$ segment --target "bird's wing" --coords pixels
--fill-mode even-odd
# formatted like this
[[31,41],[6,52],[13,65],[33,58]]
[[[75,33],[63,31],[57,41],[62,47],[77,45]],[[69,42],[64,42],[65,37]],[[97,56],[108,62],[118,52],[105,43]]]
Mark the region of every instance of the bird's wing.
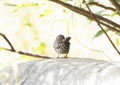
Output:
[[55,48],[58,49],[62,46],[62,43],[58,43],[57,47]]
[[56,43],[55,41],[54,47],[55,49],[59,49],[61,47],[62,43],[63,42]]

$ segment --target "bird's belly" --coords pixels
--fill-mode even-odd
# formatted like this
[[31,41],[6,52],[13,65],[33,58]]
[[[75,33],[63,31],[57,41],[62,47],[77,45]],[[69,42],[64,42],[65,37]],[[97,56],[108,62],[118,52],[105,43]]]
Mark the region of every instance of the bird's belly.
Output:
[[60,49],[55,49],[56,52],[60,54],[64,54],[69,52],[69,50],[68,49],[58,48]]

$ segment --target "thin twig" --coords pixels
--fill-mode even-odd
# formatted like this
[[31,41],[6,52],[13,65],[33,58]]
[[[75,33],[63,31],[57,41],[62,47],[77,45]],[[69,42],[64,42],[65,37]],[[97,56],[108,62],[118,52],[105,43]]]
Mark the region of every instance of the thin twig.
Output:
[[[89,11],[82,9],[84,8],[79,8],[75,6],[69,4],[59,0],[50,0],[48,1],[52,1],[65,7],[79,14],[81,14],[86,17],[90,18],[94,20],[93,17],[92,18],[90,14]],[[119,29],[120,29],[120,25],[108,19],[98,15],[94,14],[93,13],[94,16],[98,18],[98,19],[102,21],[102,23],[101,24],[105,26],[106,26],[105,23],[109,25],[109,27],[112,27],[108,29],[112,30],[111,29],[115,31],[116,31],[116,32],[120,33],[120,32],[119,32],[120,30]],[[117,26],[118,29],[117,30],[119,30],[119,31],[117,31],[112,28],[114,27],[116,29]],[[105,24],[102,24],[103,23]]]
[[114,32],[117,32],[119,35],[120,31],[120,30],[116,29],[114,28],[116,27],[113,27],[101,21],[98,21],[99,23],[105,26],[110,30]]
[[28,56],[31,56],[39,58],[43,58],[50,59],[50,57],[38,55],[36,54],[28,53],[21,51],[16,51],[13,46],[9,40],[4,34],[0,33],[0,34],[7,42],[11,48],[12,49],[2,48],[0,49],[4,49],[8,51],[14,52],[20,54]]
[[16,51],[6,48],[1,48],[0,46],[0,49],[3,49],[7,51],[13,52],[18,54],[27,55],[25,56],[30,56],[38,58],[49,59],[51,59],[51,57],[38,55],[39,54],[34,54],[21,51]]
[[117,11],[117,9],[110,7],[100,4],[97,2],[89,2],[88,5],[95,5],[105,9],[113,11],[113,12],[117,12],[118,15],[119,14],[120,16],[120,12],[118,12]]
[[9,40],[4,34],[0,33],[0,34],[7,42],[11,48],[12,51],[16,51],[13,46]]
[[120,14],[120,6],[117,2],[116,0],[110,0],[111,3],[116,7]]
[[108,7],[98,3],[99,2],[89,2],[88,5],[95,5],[103,8],[108,10],[115,11],[117,10],[111,7]]
[[85,3],[87,8],[88,8],[89,11],[91,15],[95,20],[98,25],[105,34],[112,45],[119,55],[120,55],[120,52],[119,51],[113,42],[110,38],[106,31],[105,31],[99,22],[98,18],[95,16],[94,15],[88,5],[85,0],[83,0],[83,3]]
[[51,57],[38,55],[38,54],[26,53],[27,52],[18,51],[18,54],[21,54],[29,56],[33,56],[37,58],[40,58],[51,59]]

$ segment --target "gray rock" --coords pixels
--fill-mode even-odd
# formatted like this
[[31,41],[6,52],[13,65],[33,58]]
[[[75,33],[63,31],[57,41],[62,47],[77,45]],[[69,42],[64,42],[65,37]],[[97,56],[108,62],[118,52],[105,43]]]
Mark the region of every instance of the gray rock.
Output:
[[69,58],[65,59],[63,58],[61,59],[51,59],[32,61],[29,62],[18,64],[17,67],[18,68],[15,72],[15,69],[11,67],[9,67],[0,72],[0,76],[3,75],[7,74],[7,77],[4,76],[2,79],[0,77],[0,85],[120,85],[119,83],[120,81],[120,63],[114,62],[105,61],[99,60],[88,59],[78,58],[80,59],[74,58]]

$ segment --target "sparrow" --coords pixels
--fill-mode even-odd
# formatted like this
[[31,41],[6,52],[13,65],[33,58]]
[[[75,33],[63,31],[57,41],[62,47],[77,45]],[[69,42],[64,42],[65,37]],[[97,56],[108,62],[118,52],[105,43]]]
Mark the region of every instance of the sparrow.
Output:
[[61,35],[61,34],[57,36],[53,45],[54,49],[58,54],[57,58],[59,58],[59,55],[62,54],[66,54],[65,57],[66,59],[69,52],[70,46],[70,42],[68,41],[72,38],[70,37],[66,37],[65,39],[64,35]]

